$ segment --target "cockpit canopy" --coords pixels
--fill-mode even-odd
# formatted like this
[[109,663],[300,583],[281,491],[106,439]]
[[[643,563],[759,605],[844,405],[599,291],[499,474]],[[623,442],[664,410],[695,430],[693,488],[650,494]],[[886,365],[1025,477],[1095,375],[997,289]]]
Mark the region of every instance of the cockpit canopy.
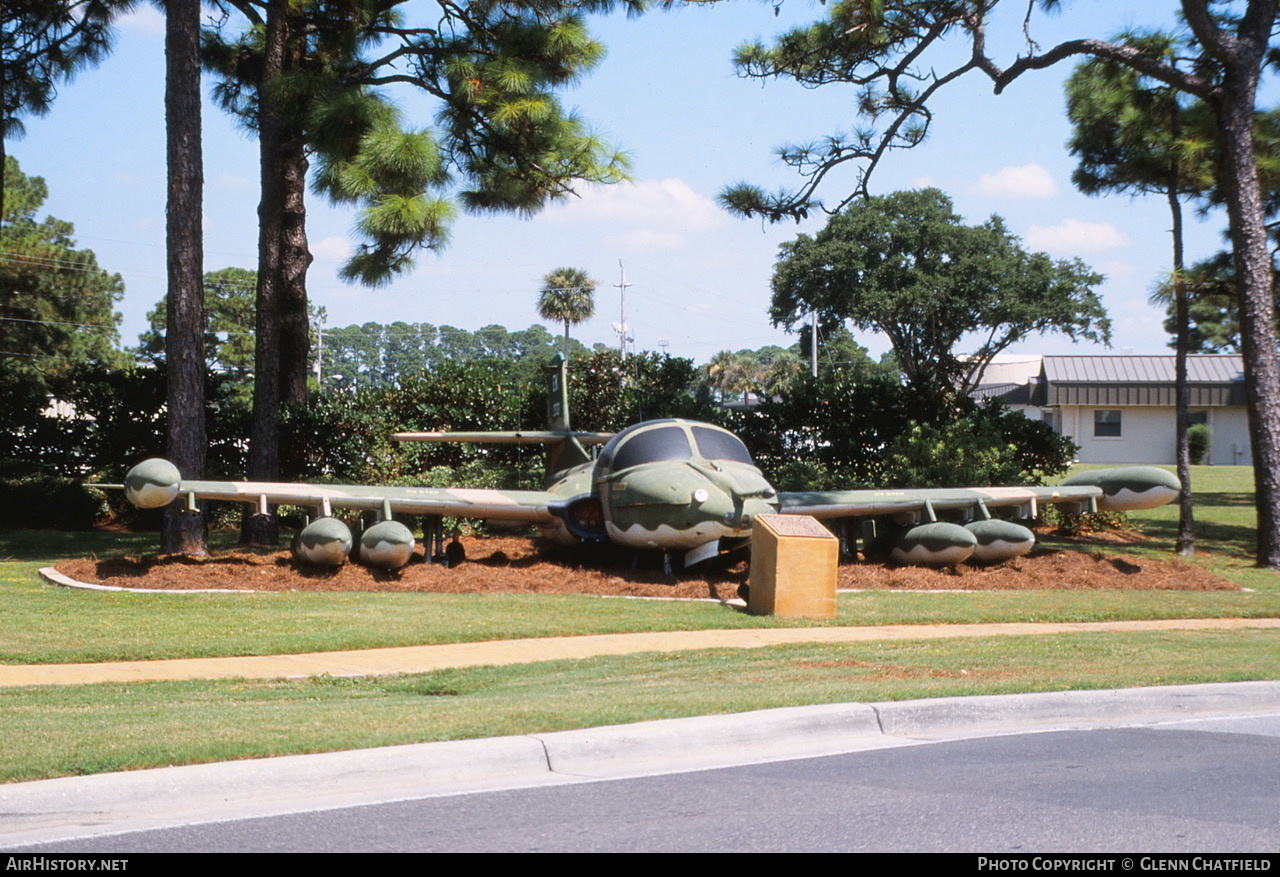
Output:
[[611,439],[601,452],[600,465],[612,472],[618,472],[635,466],[657,462],[703,459],[713,461],[730,461],[751,465],[753,461],[745,446],[736,436],[724,429],[707,424],[675,419],[642,423],[624,430]]

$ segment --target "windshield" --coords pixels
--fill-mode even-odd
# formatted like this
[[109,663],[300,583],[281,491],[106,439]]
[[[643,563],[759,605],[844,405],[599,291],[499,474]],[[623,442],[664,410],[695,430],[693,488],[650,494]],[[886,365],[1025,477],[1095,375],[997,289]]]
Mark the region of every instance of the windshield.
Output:
[[701,455],[708,460],[724,460],[752,464],[752,459],[744,444],[735,436],[727,432],[704,427],[694,426],[692,430]]
[[688,439],[684,430],[676,426],[669,426],[637,432],[621,444],[615,453],[612,465],[613,471],[618,471],[642,464],[661,461],[677,461],[690,459],[693,455]]

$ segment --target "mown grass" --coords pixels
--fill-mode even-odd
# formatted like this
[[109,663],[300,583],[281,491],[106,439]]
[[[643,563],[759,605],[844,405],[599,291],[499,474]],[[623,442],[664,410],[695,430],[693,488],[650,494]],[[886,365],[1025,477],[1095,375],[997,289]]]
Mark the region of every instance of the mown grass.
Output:
[[421,742],[542,732],[638,721],[820,703],[1278,678],[1280,661],[1274,633],[1248,630],[1143,634],[1089,634],[832,645],[798,645],[748,650],[710,650],[478,668],[385,678],[146,683],[0,690],[0,724],[7,744],[0,751],[0,782],[117,770]]
[[[798,646],[619,657],[452,671],[385,679],[318,679],[305,681],[144,683],[0,690],[0,782],[151,766],[564,729],[661,718],[827,702],[1280,678],[1276,633],[1260,631],[1198,632],[1187,631]],[[611,632],[804,625],[816,623],[751,617],[719,604],[526,595],[324,594],[142,595],[76,592],[40,585],[34,570],[61,557],[151,552],[156,538],[146,534],[0,532],[0,591],[6,611],[0,630],[0,662],[35,663],[274,653]],[[1215,467],[1196,469],[1199,563],[1252,591],[1222,592],[1041,591],[944,593],[871,592],[841,595],[837,625],[1280,616],[1280,575],[1252,568],[1253,514],[1247,469]],[[1106,545],[1106,552],[1168,557],[1172,551],[1177,509],[1164,508],[1131,516],[1150,538],[1137,545]]]

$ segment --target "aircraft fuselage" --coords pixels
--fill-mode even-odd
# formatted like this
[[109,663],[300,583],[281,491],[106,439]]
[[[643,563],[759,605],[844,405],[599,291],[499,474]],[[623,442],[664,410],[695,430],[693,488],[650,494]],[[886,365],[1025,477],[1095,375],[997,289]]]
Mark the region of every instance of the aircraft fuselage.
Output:
[[749,537],[754,517],[778,511],[776,492],[751,460],[744,445],[730,432],[709,424],[675,419],[643,422],[622,431],[605,444],[596,460],[556,475],[548,490],[558,497],[550,505],[557,520],[541,527],[545,535],[558,541],[605,541],[632,548],[688,551],[714,545],[721,539]]

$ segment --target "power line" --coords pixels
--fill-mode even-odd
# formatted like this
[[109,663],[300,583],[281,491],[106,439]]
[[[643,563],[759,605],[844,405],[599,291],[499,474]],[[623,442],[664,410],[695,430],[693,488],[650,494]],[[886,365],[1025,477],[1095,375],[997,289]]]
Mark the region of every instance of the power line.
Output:
[[0,251],[0,261],[43,267],[51,267],[59,270],[76,271],[87,273],[111,274],[107,270],[95,264],[87,266],[83,260],[77,261],[40,256],[32,256],[27,254],[11,251]]
[[70,326],[79,328],[108,329],[114,331],[119,331],[117,326],[105,324],[90,324],[60,321],[30,319],[11,317],[0,317],[0,321],[11,322],[15,322],[44,325]]

